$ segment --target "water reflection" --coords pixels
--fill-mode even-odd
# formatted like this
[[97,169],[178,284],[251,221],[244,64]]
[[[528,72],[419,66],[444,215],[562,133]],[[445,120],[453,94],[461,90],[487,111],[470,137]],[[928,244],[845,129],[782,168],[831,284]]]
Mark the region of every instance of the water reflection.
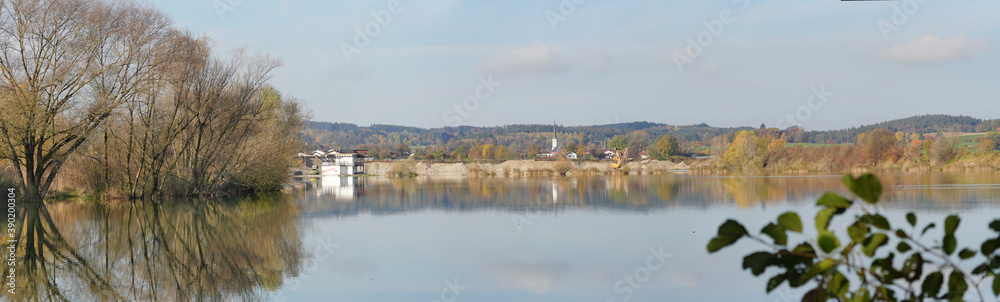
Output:
[[[704,209],[735,205],[742,209],[751,209],[777,204],[798,204],[815,198],[827,191],[837,191],[843,194],[850,194],[843,188],[840,175],[745,177],[666,175],[662,176],[634,176],[527,178],[462,178],[444,179],[422,178],[363,178],[351,181],[336,179],[322,179],[318,185],[301,186],[293,192],[300,201],[305,215],[320,216],[356,215],[361,213],[386,214],[432,209],[450,211],[469,211],[502,210],[515,211],[536,209],[553,210],[564,208],[588,208],[638,212],[659,211],[680,208]],[[993,173],[977,174],[913,174],[881,175],[886,185],[887,207],[900,207],[926,211],[974,208],[991,204],[1000,197],[1000,175]]]
[[[765,280],[759,280],[741,270],[742,256],[762,249],[758,244],[740,244],[717,254],[707,255],[705,246],[721,223],[731,217],[757,229],[782,212],[792,210],[812,218],[816,198],[827,191],[844,192],[840,176],[739,177],[663,175],[657,176],[562,177],[544,178],[364,178],[363,193],[350,200],[335,200],[304,187],[290,193],[299,198],[303,222],[341,245],[332,260],[318,264],[316,272],[299,287],[278,289],[291,300],[383,301],[446,300],[440,293],[451,281],[467,287],[458,300],[471,301],[798,301],[804,293],[798,289],[779,288],[769,294],[764,291]],[[920,175],[882,175],[888,194],[885,212],[893,224],[901,224],[905,211],[923,212],[920,219],[940,221],[944,212],[964,214],[960,238],[984,238],[986,222],[996,214],[979,209],[997,207],[999,188],[996,175]],[[623,282],[637,277],[642,268],[650,267],[650,255],[670,254],[643,278],[643,282],[626,290]],[[845,229],[844,220],[836,220],[836,228]]]
[[102,206],[79,203],[19,206],[19,216],[23,217],[15,266],[18,285],[13,300],[161,300],[176,301],[199,300],[258,300],[268,290],[278,289],[286,278],[297,275],[302,253],[299,231],[295,223],[297,211],[293,203],[273,197],[243,200],[239,203],[199,200],[163,202],[141,202]]
[[[739,264],[721,265],[703,251],[711,230],[728,217],[741,216],[752,223],[786,209],[809,210],[816,197],[827,191],[843,191],[840,176],[736,177],[667,175],[659,176],[556,177],[552,178],[385,178],[377,177],[305,179],[283,195],[228,201],[188,200],[101,205],[81,202],[40,205],[19,205],[16,300],[265,300],[272,292],[307,300],[328,300],[330,292],[360,300],[391,301],[440,291],[441,280],[459,277],[499,300],[548,301],[575,301],[593,296],[618,297],[613,285],[622,275],[633,271],[648,249],[666,243],[678,260],[665,265],[658,284],[650,284],[641,294],[656,300],[679,292],[691,299],[705,294],[706,280],[746,277],[738,271]],[[1000,174],[912,174],[882,175],[889,198],[887,208],[933,212],[983,213],[985,221],[990,212],[972,210],[995,207],[1000,197]],[[309,244],[304,228],[321,233],[344,245],[330,261],[313,265],[314,272],[303,268]],[[759,292],[759,281],[739,279],[746,287],[718,293],[718,300]],[[383,299],[366,299],[387,291],[394,296]],[[288,285],[302,274],[302,289]]]

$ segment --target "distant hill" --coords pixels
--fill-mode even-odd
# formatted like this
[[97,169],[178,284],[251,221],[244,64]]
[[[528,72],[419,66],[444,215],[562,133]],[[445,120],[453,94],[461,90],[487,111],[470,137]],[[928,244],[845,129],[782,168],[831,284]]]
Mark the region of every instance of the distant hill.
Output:
[[911,117],[846,129],[823,131],[808,131],[808,138],[803,142],[818,143],[834,142],[838,143],[853,142],[857,135],[874,129],[883,128],[895,132],[919,133],[923,134],[941,132],[982,132],[996,130],[1000,125],[1000,120],[996,119],[990,120],[984,120],[967,116],[956,116],[940,115],[924,115]]
[[[757,127],[713,127],[703,123],[694,125],[680,126],[645,121],[602,125],[576,126],[533,124],[519,124],[489,127],[468,126],[429,128],[377,124],[369,126],[361,126],[353,124],[310,121],[306,125],[305,139],[310,148],[335,147],[352,148],[364,145],[393,145],[404,144],[412,146],[447,145],[469,141],[484,142],[491,141],[496,144],[526,146],[530,145],[547,146],[554,130],[561,142],[584,142],[590,144],[600,143],[609,140],[614,136],[639,131],[647,132],[654,139],[667,133],[684,142],[702,142],[707,144],[711,138]],[[983,132],[1000,128],[1000,119],[984,120],[967,116],[935,115],[922,115],[845,129],[821,131],[800,131],[796,128],[784,129],[789,142],[814,143],[852,143],[858,134],[879,128],[912,133],[961,132]]]
[[390,125],[379,125],[363,126],[347,123],[335,123],[311,121],[306,123],[306,132],[305,139],[309,148],[316,149],[324,146],[331,147],[352,148],[364,145],[392,145],[405,144],[413,146],[423,146],[454,143],[454,141],[469,140],[487,141],[491,139],[496,143],[507,145],[515,142],[523,146],[534,144],[541,146],[547,146],[554,130],[562,142],[572,141],[576,142],[599,143],[610,139],[616,135],[626,134],[636,131],[645,131],[653,138],[668,134],[685,141],[707,141],[714,137],[752,128],[748,127],[730,128],[714,127],[704,124],[681,126],[647,122],[636,122],[586,126],[574,126],[531,124],[519,124],[489,127],[464,126],[436,128],[424,128]]

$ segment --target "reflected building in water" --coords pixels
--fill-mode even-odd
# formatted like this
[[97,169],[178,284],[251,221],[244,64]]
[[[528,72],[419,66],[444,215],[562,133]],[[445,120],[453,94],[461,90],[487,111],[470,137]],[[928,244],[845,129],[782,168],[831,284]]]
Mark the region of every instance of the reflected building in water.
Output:
[[361,177],[352,177],[330,176],[325,175],[321,178],[318,178],[318,185],[315,191],[317,196],[324,199],[343,200],[355,200],[364,195],[364,182],[365,178]]
[[[681,209],[706,209],[717,207],[734,206],[744,210],[750,210],[774,204],[810,205],[825,192],[833,191],[849,197],[838,175],[758,177],[663,175],[659,176],[619,176],[524,178],[390,178],[380,177],[323,179],[296,191],[303,213],[315,216],[349,216],[365,213],[378,215],[420,210],[463,211],[552,211],[570,209],[606,209],[641,212]],[[963,176],[936,176],[928,180],[922,176],[888,175],[883,177],[886,184],[886,207],[899,207],[930,211],[937,211],[969,207],[993,206],[1000,197],[1000,186],[989,185],[957,186],[952,191],[950,183],[968,183],[973,180]],[[921,183],[939,184],[925,188]]]

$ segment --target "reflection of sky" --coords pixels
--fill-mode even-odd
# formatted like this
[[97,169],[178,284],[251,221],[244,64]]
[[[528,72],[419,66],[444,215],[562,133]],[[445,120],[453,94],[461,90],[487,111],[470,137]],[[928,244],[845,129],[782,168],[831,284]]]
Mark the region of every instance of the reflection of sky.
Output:
[[[439,298],[447,279],[467,287],[455,301],[622,301],[625,294],[615,291],[615,283],[644,266],[652,248],[660,248],[672,255],[628,301],[798,301],[803,290],[788,291],[787,284],[768,295],[764,293],[765,279],[758,279],[741,269],[742,256],[763,247],[747,240],[711,256],[705,252],[705,245],[725,219],[735,218],[754,231],[790,208],[800,212],[809,232],[815,210],[811,197],[748,208],[732,203],[701,207],[679,207],[646,211],[622,211],[611,208],[566,205],[562,200],[576,194],[561,192],[557,217],[550,203],[541,205],[541,211],[504,211],[493,208],[464,211],[454,211],[431,206],[383,215],[372,212],[339,217],[319,216],[304,219],[313,237],[328,237],[341,246],[311,274],[306,273],[301,287],[294,291],[283,289],[288,300],[395,301],[430,301]],[[964,209],[962,226],[959,230],[960,246],[973,245],[966,238],[985,238],[988,220],[996,218],[995,199],[978,201],[976,209]],[[884,210],[895,225],[903,225],[907,208],[917,209],[925,223],[933,219],[940,225],[947,208],[929,208],[913,203],[901,203]],[[831,226],[844,230],[847,219],[837,218]],[[652,187],[630,187],[630,194],[641,194]],[[521,231],[517,231],[512,215],[521,215]],[[793,234],[789,242],[803,240]],[[317,242],[307,239],[306,246],[313,246]],[[426,198],[425,194],[416,194],[417,198]],[[929,236],[941,236],[933,231]]]

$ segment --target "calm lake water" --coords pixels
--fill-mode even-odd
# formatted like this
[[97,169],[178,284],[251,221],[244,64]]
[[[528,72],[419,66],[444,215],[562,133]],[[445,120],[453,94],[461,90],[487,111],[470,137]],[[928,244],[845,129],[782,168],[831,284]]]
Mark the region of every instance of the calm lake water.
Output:
[[[37,231],[31,248],[20,248],[18,298],[64,298],[72,300],[153,300],[418,301],[798,301],[804,291],[783,286],[766,295],[765,282],[740,269],[743,255],[764,248],[755,242],[745,241],[709,256],[704,247],[723,221],[734,217],[754,232],[785,211],[797,210],[810,230],[815,200],[825,191],[845,192],[838,176],[737,177],[665,175],[543,178],[400,179],[375,178],[310,180],[281,195],[223,201],[172,201],[159,204],[115,204],[60,203],[22,210]],[[988,235],[986,225],[1000,213],[1000,174],[993,173],[882,175],[889,197],[881,208],[892,221],[900,224],[906,212],[913,211],[939,222],[949,213],[962,213],[963,221],[958,233],[960,246],[977,244]],[[843,231],[846,219],[834,220],[832,226]]]

